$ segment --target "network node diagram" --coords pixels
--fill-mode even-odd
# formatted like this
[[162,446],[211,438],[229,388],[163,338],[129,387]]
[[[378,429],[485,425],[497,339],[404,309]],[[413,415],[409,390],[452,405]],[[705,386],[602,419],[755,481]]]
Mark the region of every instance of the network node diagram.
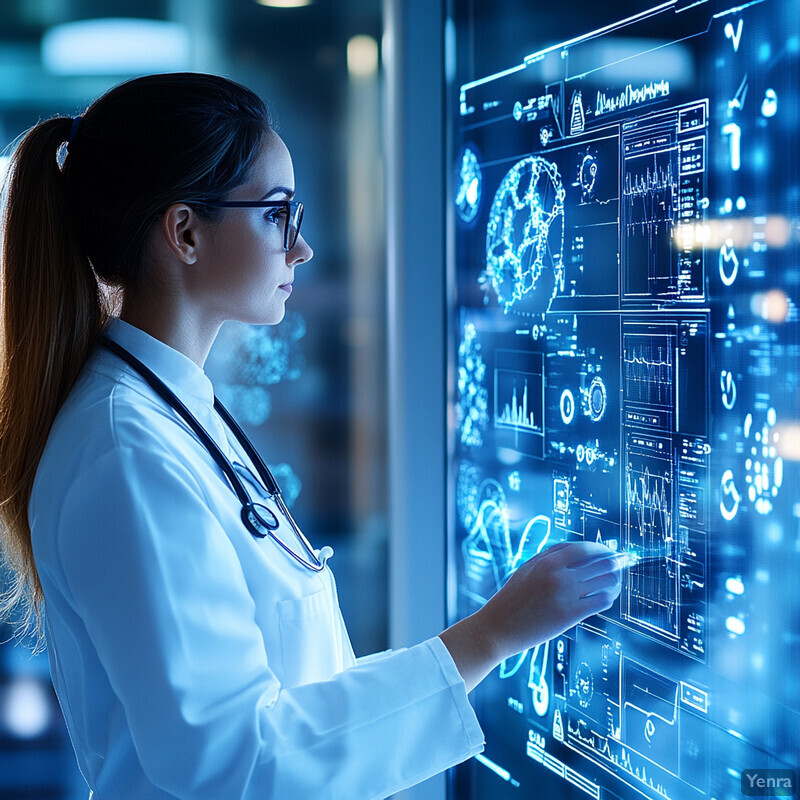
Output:
[[563,285],[563,219],[565,191],[556,165],[542,157],[532,156],[519,161],[511,167],[502,180],[492,202],[486,236],[486,268],[480,278],[481,283],[492,290],[505,313],[512,311],[532,316],[545,314],[557,292]]

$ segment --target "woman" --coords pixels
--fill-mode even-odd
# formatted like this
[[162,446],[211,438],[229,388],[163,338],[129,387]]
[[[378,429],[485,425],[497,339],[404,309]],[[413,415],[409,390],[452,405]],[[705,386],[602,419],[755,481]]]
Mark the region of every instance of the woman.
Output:
[[339,613],[335,584],[325,559],[296,534],[255,454],[236,438],[201,367],[224,320],[275,325],[282,319],[296,268],[313,256],[300,231],[302,208],[294,199],[294,173],[289,151],[271,128],[263,102],[243,86],[210,75],[174,74],[139,78],[120,85],[92,104],[81,117],[46,120],[25,134],[12,159],[4,224],[2,405],[0,409],[0,495],[5,523],[4,552],[16,575],[14,603],[27,605],[30,623],[46,633],[52,675],[83,775],[97,799],[371,798],[389,795],[480,751],[483,739],[466,694],[502,660],[609,606],[620,589],[607,549],[593,544],[558,545],[524,565],[482,610],[418,646],[357,663]]

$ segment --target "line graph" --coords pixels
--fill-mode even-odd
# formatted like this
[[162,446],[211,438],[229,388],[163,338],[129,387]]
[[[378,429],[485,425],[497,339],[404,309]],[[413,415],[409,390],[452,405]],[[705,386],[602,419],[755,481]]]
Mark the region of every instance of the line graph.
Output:
[[630,299],[647,298],[697,299],[704,294],[702,257],[676,244],[674,234],[678,223],[702,219],[701,199],[705,196],[706,109],[702,103],[689,108],[671,110],[642,119],[623,122],[622,141],[623,164],[620,177],[623,284],[625,296]]
[[628,267],[628,291],[634,294],[659,294],[675,290],[674,266],[671,251],[672,234],[677,219],[680,200],[678,150],[676,146],[639,155],[630,155],[626,158],[622,183],[622,211],[624,224],[626,263]]
[[649,557],[664,550],[660,546],[663,542],[672,541],[672,477],[667,468],[663,474],[651,474],[648,466],[642,471],[629,469],[626,476],[626,495],[628,502],[631,523],[645,540],[644,553]]
[[624,617],[673,639],[678,638],[679,618],[679,578],[677,544],[674,534],[674,478],[670,461],[629,452],[627,456],[625,479],[626,521],[626,548],[640,557],[641,561],[627,571],[621,609]]
[[671,233],[676,213],[676,203],[679,195],[677,179],[673,171],[671,160],[665,165],[659,164],[654,154],[651,162],[642,170],[626,172],[623,189],[627,225],[631,235],[647,235],[651,241],[662,225],[665,233]]
[[675,336],[671,335],[643,334],[625,334],[623,338],[624,362],[624,386],[625,400],[661,408],[672,408],[674,399]]

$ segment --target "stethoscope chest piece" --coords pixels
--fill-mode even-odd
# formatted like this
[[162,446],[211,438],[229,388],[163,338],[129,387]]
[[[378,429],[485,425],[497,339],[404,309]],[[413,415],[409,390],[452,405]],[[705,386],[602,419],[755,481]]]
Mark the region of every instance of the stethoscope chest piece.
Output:
[[300,565],[314,572],[323,571],[327,560],[334,553],[330,547],[324,547],[317,553],[311,546],[294,521],[285,504],[273,475],[243,431],[215,396],[214,407],[252,462],[265,490],[282,514],[303,552],[298,553],[274,533],[279,527],[278,517],[273,511],[262,503],[253,502],[237,470],[249,471],[244,465],[232,463],[205,429],[184,404],[160,378],[121,345],[107,337],[102,337],[102,345],[127,363],[158,394],[160,398],[184,420],[219,467],[242,505],[241,518],[248,531],[258,539],[270,538]]
[[265,538],[273,531],[277,530],[279,526],[278,520],[275,514],[268,508],[262,504],[250,502],[243,505],[241,511],[241,516],[244,523],[253,536],[260,538]]

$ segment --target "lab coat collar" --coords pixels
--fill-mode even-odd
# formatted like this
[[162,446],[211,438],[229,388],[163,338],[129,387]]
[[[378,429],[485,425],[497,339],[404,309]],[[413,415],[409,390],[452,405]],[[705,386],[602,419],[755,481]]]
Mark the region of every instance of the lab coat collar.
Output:
[[105,332],[111,339],[126,349],[154,372],[180,397],[190,396],[199,400],[207,407],[213,408],[214,398],[213,385],[203,370],[194,362],[183,354],[138,328],[118,318],[114,318],[109,323]]

